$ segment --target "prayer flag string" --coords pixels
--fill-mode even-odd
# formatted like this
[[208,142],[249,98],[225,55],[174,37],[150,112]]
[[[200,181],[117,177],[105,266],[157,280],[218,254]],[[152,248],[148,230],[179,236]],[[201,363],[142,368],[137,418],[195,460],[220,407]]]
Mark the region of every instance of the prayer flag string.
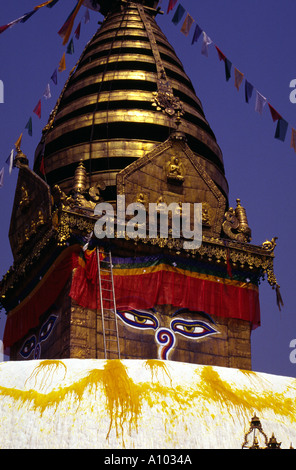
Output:
[[[224,62],[225,72],[225,77],[227,82],[230,81],[232,68],[234,69],[234,84],[238,92],[244,80],[245,80],[245,102],[249,103],[252,97],[254,90],[255,98],[255,111],[261,115],[262,115],[267,103],[270,111],[273,122],[277,122],[276,130],[274,137],[284,142],[286,138],[287,132],[289,125],[287,121],[280,115],[263,95],[246,79],[244,74],[236,68],[216,44],[212,40],[204,30],[200,27],[192,16],[186,10],[181,3],[179,3],[175,12],[173,15],[172,22],[177,26],[185,15],[185,19],[181,27],[181,32],[187,37],[192,26],[195,22],[195,26],[191,44],[194,45],[202,36],[201,54],[208,58],[209,46],[214,45],[217,51],[219,60]],[[290,146],[296,153],[296,130],[291,126],[291,137]],[[178,2],[178,0],[169,0],[167,14],[174,9]]]

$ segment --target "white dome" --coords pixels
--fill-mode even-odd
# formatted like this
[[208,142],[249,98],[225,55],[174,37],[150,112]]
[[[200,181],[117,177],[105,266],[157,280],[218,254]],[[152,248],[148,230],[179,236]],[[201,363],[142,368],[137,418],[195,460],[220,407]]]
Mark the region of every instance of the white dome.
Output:
[[274,433],[283,450],[296,445],[296,432],[295,401],[296,379],[228,368],[206,366],[176,362],[152,360],[92,360],[68,359],[64,360],[13,362],[1,362],[0,367],[0,412],[1,448],[58,448],[67,449],[82,448],[113,449],[204,449],[240,448],[250,427],[250,420],[255,414],[260,418],[262,427],[269,439]]

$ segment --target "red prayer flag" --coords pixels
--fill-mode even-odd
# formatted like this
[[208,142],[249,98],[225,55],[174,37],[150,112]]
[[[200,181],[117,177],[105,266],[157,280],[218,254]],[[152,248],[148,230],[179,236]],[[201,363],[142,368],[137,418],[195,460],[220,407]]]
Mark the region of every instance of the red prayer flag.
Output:
[[75,38],[78,39],[80,38],[81,22],[80,22],[77,27],[74,34],[75,34]]
[[291,148],[293,148],[296,153],[296,131],[293,127],[292,129],[291,140]]
[[39,169],[41,173],[45,176],[45,172],[44,161],[44,157],[43,155],[41,161],[40,165],[40,169]]
[[4,32],[4,31],[10,27],[10,25],[3,25],[5,26],[1,26],[0,29],[0,34]]
[[39,100],[36,106],[33,111],[40,119],[41,117],[41,100]]
[[169,3],[167,11],[167,14],[174,8],[178,0],[170,0]]
[[268,103],[269,108],[271,113],[272,118],[274,122],[282,118],[280,114]]

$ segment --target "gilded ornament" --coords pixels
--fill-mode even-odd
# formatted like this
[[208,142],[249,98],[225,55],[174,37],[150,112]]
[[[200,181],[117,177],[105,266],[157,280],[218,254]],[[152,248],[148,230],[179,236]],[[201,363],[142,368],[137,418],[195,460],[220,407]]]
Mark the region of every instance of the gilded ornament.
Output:
[[225,219],[222,226],[224,232],[230,239],[238,241],[242,243],[250,242],[251,238],[251,231],[248,225],[245,209],[240,205],[240,199],[237,199],[237,206],[235,210],[231,207],[229,209],[225,214]]
[[184,168],[178,157],[172,156],[170,160],[166,165],[167,174],[167,178],[168,182],[175,184],[182,184],[184,181]]
[[271,241],[266,240],[262,245],[262,247],[266,250],[270,252],[273,252],[276,246],[276,239],[277,241],[278,237],[273,237]]
[[19,202],[19,208],[22,210],[20,211],[24,211],[29,207],[30,203],[29,193],[27,188],[24,183],[21,187],[21,199]]
[[75,171],[74,178],[73,191],[76,193],[83,193],[86,189],[87,179],[87,175],[85,167],[82,160],[81,160],[78,166]]

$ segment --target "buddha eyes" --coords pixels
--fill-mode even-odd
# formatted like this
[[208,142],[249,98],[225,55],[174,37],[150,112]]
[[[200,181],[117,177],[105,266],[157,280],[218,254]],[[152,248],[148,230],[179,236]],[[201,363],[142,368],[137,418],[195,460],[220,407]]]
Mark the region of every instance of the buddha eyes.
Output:
[[212,334],[217,333],[217,330],[210,326],[206,323],[202,321],[192,321],[180,319],[176,319],[171,322],[171,329],[176,332],[184,336],[194,338],[200,338]]
[[40,342],[46,340],[50,334],[52,330],[54,325],[57,318],[55,315],[51,315],[41,328],[39,336],[39,340]]
[[117,313],[124,322],[131,326],[137,327],[140,328],[148,328],[157,329],[159,324],[157,318],[153,315],[146,312],[130,309],[132,310],[127,310],[117,311]]
[[[188,338],[195,339],[201,338],[213,334],[218,333],[217,330],[212,327],[207,323],[202,321],[194,320],[186,320],[178,318],[170,322],[172,324],[170,326],[172,331],[180,334]],[[133,309],[127,310],[118,310],[117,313],[122,320],[127,324],[134,327],[138,328],[147,329],[152,329],[157,330],[159,327],[159,322],[156,316],[152,314],[145,311]]]
[[33,336],[25,342],[20,352],[21,355],[25,358],[29,357],[33,350],[35,349],[37,341],[35,335]]
[[34,358],[37,359],[40,357],[41,352],[41,348],[40,344],[48,338],[52,331],[55,323],[58,317],[52,314],[48,319],[42,326],[40,330],[39,336],[39,340],[36,339],[38,338],[34,335],[27,340],[25,342],[22,347],[20,351],[20,355],[26,359],[30,356],[34,350]]

